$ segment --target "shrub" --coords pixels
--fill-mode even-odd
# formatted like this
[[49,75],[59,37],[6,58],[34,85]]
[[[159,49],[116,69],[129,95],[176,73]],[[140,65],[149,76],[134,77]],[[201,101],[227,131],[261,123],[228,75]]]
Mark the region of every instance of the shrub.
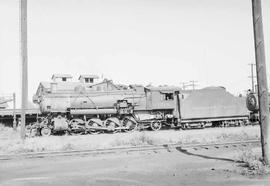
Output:
[[270,174],[270,168],[267,164],[266,166],[262,160],[262,157],[253,152],[251,149],[247,149],[243,151],[239,157],[239,161],[238,162],[243,169],[241,170],[241,174],[244,175],[250,176],[263,175]]

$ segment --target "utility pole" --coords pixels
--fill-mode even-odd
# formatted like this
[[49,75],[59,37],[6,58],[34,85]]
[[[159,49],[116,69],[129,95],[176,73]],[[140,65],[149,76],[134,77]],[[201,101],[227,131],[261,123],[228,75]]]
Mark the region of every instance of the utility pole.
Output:
[[189,81],[191,82],[191,87],[192,85],[193,90],[195,90],[195,86],[197,86],[197,84],[196,84],[198,81],[191,80],[193,81]]
[[20,0],[20,49],[21,63],[22,67],[21,68],[22,72],[21,73],[21,89],[22,93],[21,98],[21,137],[24,141],[25,137],[25,128],[26,120],[25,113],[27,108],[28,96],[28,75],[27,68],[28,70],[27,63],[28,59],[27,54],[27,0]]
[[182,84],[182,89],[185,90],[186,86],[186,82],[182,82],[179,84]]
[[17,124],[16,121],[16,95],[17,94],[13,93],[13,128],[15,131],[17,126],[15,125]]
[[270,121],[269,116],[268,95],[267,78],[265,58],[264,39],[263,30],[262,15],[261,0],[252,0],[253,27],[254,33],[255,56],[256,60],[257,83],[258,89],[259,108],[261,136],[262,154],[263,160],[266,165],[269,165],[270,161],[270,137],[269,139],[270,131],[270,125],[269,127]]
[[198,85],[195,83],[199,82],[197,81],[192,80],[192,81],[179,83],[182,84],[182,89],[184,90],[188,87],[192,86],[192,89],[195,90],[195,87]]
[[251,76],[248,77],[251,78],[252,82],[252,92],[255,93],[255,88],[254,79],[257,77],[255,76],[254,75],[254,70],[253,69],[255,68],[252,68],[256,65],[252,63],[248,64],[251,66]]

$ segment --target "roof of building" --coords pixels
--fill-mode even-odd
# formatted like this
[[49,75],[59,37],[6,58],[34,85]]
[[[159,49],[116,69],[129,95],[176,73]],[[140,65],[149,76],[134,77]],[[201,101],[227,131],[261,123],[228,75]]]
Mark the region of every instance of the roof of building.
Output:
[[61,78],[66,77],[67,78],[71,78],[73,77],[69,74],[53,74],[52,77],[52,79],[57,78]]
[[80,75],[78,79],[80,80],[82,78],[90,78],[96,79],[100,78],[96,75]]
[[39,87],[42,86],[47,89],[47,88],[51,88],[50,87],[51,82],[46,82],[42,81],[44,82],[40,82]]

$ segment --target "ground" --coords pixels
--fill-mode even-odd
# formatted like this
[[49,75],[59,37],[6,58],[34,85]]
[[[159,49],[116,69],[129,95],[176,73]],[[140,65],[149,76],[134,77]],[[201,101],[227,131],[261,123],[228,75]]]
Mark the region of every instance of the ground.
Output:
[[148,186],[161,185],[211,185],[215,186],[219,185],[223,186],[228,185],[232,186],[235,185],[270,185],[270,176],[258,177],[250,177],[241,175],[241,169],[235,161],[239,153],[239,147],[232,148],[200,150],[188,149],[172,149],[168,151],[139,152],[98,155],[94,156],[77,156],[57,157],[2,161],[0,165],[0,185],[3,186],[23,185],[27,186],[36,185],[92,185],[103,186],[110,185],[115,186],[124,185],[139,186],[143,185]]
[[[251,149],[242,149],[238,147],[219,149],[212,148],[208,149],[172,149],[156,151],[124,153],[92,155],[90,156],[71,156],[24,159],[2,160],[0,163],[0,185],[6,186],[11,185],[93,185],[99,186],[112,185],[130,185],[134,186],[141,185],[221,185],[270,185],[270,177],[266,176],[252,176],[242,175],[244,169],[237,161],[242,152],[246,152]],[[249,126],[245,127],[217,128],[190,130],[166,130],[154,132],[150,131],[115,134],[108,134],[69,136],[57,136],[28,138],[23,142],[20,140],[19,131],[14,131],[10,128],[0,127],[0,154],[11,154],[25,152],[31,152],[90,149],[129,146],[135,146],[148,144],[187,143],[208,143],[232,141],[238,140],[259,139],[260,131],[258,126]],[[260,147],[248,147],[254,149],[260,154]]]
[[173,130],[151,131],[134,132],[110,134],[83,135],[73,136],[55,136],[43,137],[27,138],[23,143],[21,140],[19,130],[15,131],[10,128],[0,126],[0,154],[9,154],[27,152],[61,151],[62,150],[75,150],[88,149],[105,148],[129,146],[148,145],[157,144],[180,143],[212,143],[217,142],[219,143],[227,141],[242,140],[255,139],[259,139],[260,133],[259,126],[236,127],[224,128],[214,128],[187,130]]

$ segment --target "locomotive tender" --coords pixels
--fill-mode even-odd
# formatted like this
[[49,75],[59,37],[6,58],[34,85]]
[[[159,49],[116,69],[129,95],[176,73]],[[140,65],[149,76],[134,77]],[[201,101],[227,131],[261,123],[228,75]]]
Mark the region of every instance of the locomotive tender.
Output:
[[52,82],[41,82],[36,93],[33,98],[34,103],[38,104],[41,112],[41,114],[37,122],[28,127],[31,135],[41,134],[45,136],[58,132],[81,133],[113,132],[122,131],[131,131],[140,128],[150,128],[153,130],[160,130],[163,126],[185,128],[190,128],[196,126],[204,127],[208,125],[218,126],[235,125],[240,125],[247,122],[249,113],[246,108],[244,98],[236,97],[227,92],[225,88],[221,87],[210,87],[198,90],[183,90],[178,87],[169,86],[151,87],[144,87],[140,85],[132,85],[128,86],[115,84],[110,80],[105,79],[100,82],[96,82],[98,76],[88,75],[81,75],[78,82],[71,82],[71,75],[63,75],[57,74],[52,76]]

